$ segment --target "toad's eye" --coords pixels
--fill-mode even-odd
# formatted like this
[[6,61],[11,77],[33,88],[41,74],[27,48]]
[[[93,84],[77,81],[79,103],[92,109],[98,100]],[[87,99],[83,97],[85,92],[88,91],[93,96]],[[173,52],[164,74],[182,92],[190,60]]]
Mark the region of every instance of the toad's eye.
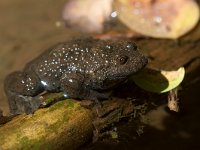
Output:
[[118,59],[119,63],[122,65],[126,63],[128,59],[128,56],[120,56]]

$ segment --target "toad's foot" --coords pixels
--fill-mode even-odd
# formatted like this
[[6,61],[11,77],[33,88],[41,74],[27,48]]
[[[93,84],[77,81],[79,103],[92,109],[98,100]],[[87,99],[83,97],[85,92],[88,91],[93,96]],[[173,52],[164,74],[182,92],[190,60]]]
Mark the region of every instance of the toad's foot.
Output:
[[16,97],[15,100],[16,107],[13,110],[11,107],[11,113],[16,114],[23,114],[21,113],[31,114],[38,109],[41,104],[41,100],[39,96],[32,97],[28,96],[24,96],[20,95]]

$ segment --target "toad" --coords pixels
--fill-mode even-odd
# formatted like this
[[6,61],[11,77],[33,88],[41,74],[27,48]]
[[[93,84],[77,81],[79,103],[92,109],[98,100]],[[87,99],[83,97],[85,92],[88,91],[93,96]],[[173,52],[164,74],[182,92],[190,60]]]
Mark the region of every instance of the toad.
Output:
[[63,92],[65,98],[84,99],[94,100],[97,101],[109,98],[113,89],[126,81],[128,77],[140,70],[147,64],[147,58],[139,51],[137,47],[132,41],[122,40],[100,40],[89,38],[84,38],[80,39],[76,39],[66,42],[58,44],[47,50],[38,57],[27,64],[26,65],[23,71],[16,71],[7,76],[4,83],[4,87],[8,100],[11,114],[20,114],[24,113],[28,114],[32,113],[40,107],[42,101],[38,98],[38,94],[44,91],[53,92]]

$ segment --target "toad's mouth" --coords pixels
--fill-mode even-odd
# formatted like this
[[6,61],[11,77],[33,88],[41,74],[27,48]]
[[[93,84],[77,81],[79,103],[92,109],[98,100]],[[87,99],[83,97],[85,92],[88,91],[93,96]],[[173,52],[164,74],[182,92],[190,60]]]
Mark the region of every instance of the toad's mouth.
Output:
[[111,79],[114,81],[118,82],[122,82],[126,80],[135,74],[136,73],[134,73],[124,76],[115,76]]

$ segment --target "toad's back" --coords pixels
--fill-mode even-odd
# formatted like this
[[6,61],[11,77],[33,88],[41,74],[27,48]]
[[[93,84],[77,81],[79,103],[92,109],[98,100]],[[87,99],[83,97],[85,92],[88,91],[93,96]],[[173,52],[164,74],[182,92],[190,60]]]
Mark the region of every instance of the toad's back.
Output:
[[[43,54],[37,59],[28,64],[26,68],[33,68],[30,70],[35,72],[41,80],[43,85],[45,89],[51,91],[56,89],[60,87],[60,78],[62,78],[63,74],[69,74],[78,73],[92,80],[97,84],[97,80],[101,79],[105,79],[108,73],[108,71],[113,72],[120,75],[121,72],[116,70],[117,65],[116,62],[117,57],[119,57],[125,54],[130,56],[130,52],[133,48],[135,52],[137,48],[133,45],[134,47],[127,49],[127,43],[123,42],[109,41],[97,40],[89,38],[84,39],[78,39],[64,43],[59,44],[50,49]],[[133,58],[139,57],[141,56],[133,54]],[[128,65],[134,68],[133,64],[129,63]]]
[[[41,57],[36,62],[32,63],[34,69],[36,73],[40,78],[43,81],[49,84],[51,84],[54,79],[60,78],[63,74],[68,73],[78,73],[83,74],[86,76],[90,76],[90,75],[98,72],[100,75],[100,69],[108,67],[111,57],[111,50],[109,49],[109,45],[107,45],[107,49],[105,49],[105,43],[100,42],[97,40],[87,39],[83,39],[85,40],[76,40],[72,42],[58,44],[47,52],[46,51],[44,56],[42,53]],[[104,45],[104,48],[101,46]],[[108,43],[106,44],[110,44],[112,43]]]

